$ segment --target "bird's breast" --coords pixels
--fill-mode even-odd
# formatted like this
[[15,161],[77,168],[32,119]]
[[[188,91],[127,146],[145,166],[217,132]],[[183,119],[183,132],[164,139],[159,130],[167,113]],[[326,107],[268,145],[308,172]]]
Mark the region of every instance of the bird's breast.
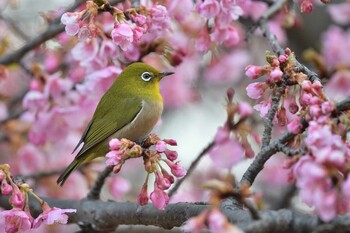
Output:
[[133,120],[133,121],[125,126],[121,129],[116,132],[112,137],[121,139],[122,138],[126,138],[133,141],[140,142],[150,133],[158,121],[162,113],[163,109],[163,105],[161,101],[150,101],[142,100],[142,107],[140,111]]

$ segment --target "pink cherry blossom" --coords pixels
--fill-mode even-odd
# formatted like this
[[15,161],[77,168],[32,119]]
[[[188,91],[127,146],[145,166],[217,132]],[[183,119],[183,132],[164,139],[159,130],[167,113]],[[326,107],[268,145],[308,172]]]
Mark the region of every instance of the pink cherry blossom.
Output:
[[268,87],[267,84],[260,82],[256,82],[254,83],[250,83],[246,88],[247,94],[249,97],[253,99],[257,99],[261,98],[264,92]]
[[75,213],[77,209],[62,209],[54,207],[51,208],[46,202],[43,205],[43,213],[42,213],[34,220],[33,224],[33,228],[38,228],[42,223],[48,225],[50,225],[56,223],[63,224],[67,224],[68,219],[68,215],[65,214],[68,213]]
[[344,25],[349,24],[350,22],[350,2],[348,1],[347,1],[343,3],[333,4],[329,4],[327,8],[327,9],[331,16],[334,21],[339,24]]
[[344,99],[350,95],[350,71],[346,69],[342,69],[342,70],[337,71],[332,75],[330,79],[325,86],[325,90],[326,94],[330,96],[333,100],[340,101]]
[[157,5],[153,5],[151,9],[149,9],[150,14],[151,18],[150,19],[151,29],[149,30],[153,31],[152,34],[155,31],[161,31],[165,29],[169,28],[170,24],[168,13],[166,7],[162,5],[156,4]]
[[268,112],[271,106],[271,99],[267,99],[269,100],[264,100],[262,101],[258,104],[253,107],[256,110],[260,112],[260,116],[263,117],[267,117]]
[[21,191],[17,185],[12,185],[12,194],[9,199],[9,203],[14,207],[19,209],[23,209],[25,201],[25,194]]
[[301,3],[300,8],[302,13],[306,13],[306,14],[311,12],[313,9],[313,4],[314,0],[301,0]]
[[270,72],[269,77],[270,79],[271,77],[271,81],[276,82],[282,81],[281,80],[283,73],[278,67],[278,69],[274,69],[274,70]]
[[12,233],[19,232],[27,232],[32,228],[32,224],[33,220],[32,216],[28,213],[19,209],[12,209],[10,210],[6,210],[0,211],[0,232]]
[[5,195],[9,195],[12,191],[12,186],[10,184],[9,185],[5,179],[1,181],[1,194]]
[[156,186],[155,185],[154,190],[150,195],[150,198],[155,208],[159,209],[160,210],[164,210],[166,206],[169,202],[169,198],[167,194]]
[[161,140],[157,142],[155,146],[155,148],[158,152],[162,153],[160,152],[165,152],[167,148],[166,145],[167,144],[163,141]]
[[68,35],[72,36],[76,35],[79,31],[80,28],[79,23],[79,17],[78,13],[74,12],[67,12],[63,14],[61,18],[61,23],[65,25],[65,30]]
[[106,155],[107,160],[106,161],[106,165],[110,166],[114,166],[120,163],[122,158],[122,152],[120,151],[113,151],[115,150],[108,152]]
[[248,77],[252,79],[256,79],[267,73],[267,71],[265,67],[251,65],[247,65],[245,69],[245,73]]
[[109,146],[110,150],[119,150],[122,144],[120,140],[116,138],[114,138],[109,141]]
[[290,121],[287,125],[287,127],[288,131],[294,134],[298,134],[301,130],[302,129],[301,118],[299,117],[296,118]]
[[196,9],[199,13],[201,15],[204,17],[209,19],[214,17],[219,13],[220,9],[220,5],[219,1],[215,0],[205,0],[203,1],[199,1],[199,2],[196,7]]
[[131,27],[128,23],[122,22],[123,23],[115,24],[114,28],[111,33],[111,36],[114,43],[120,46],[120,47],[123,51],[127,51],[131,44],[133,43],[134,39],[134,35],[133,31]]

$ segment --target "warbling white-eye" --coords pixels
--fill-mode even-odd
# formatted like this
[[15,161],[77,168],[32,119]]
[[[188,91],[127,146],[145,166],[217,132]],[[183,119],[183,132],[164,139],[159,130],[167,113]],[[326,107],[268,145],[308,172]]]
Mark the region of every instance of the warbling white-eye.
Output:
[[73,152],[83,143],[82,147],[72,162],[60,176],[56,182],[62,186],[70,174],[81,165],[97,157],[104,156],[109,151],[109,147],[108,143],[111,138],[125,138],[137,142],[141,142],[150,132],[158,121],[163,109],[163,101],[160,92],[159,81],[165,76],[173,74],[172,72],[161,72],[151,66],[144,63],[135,63],[128,65],[103,96],[98,104],[91,121],[88,124],[81,138]]

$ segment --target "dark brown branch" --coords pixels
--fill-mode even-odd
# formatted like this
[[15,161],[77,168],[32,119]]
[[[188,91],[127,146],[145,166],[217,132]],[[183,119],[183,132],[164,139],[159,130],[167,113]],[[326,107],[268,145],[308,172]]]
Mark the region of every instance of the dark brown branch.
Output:
[[[60,208],[72,208],[78,211],[74,214],[69,214],[69,223],[76,223],[82,228],[83,232],[113,232],[118,225],[154,225],[165,229],[169,229],[183,225],[189,218],[196,216],[209,206],[200,204],[188,203],[183,203],[169,204],[164,211],[157,210],[150,204],[144,206],[140,206],[135,203],[129,202],[118,203],[113,201],[105,202],[98,200],[91,200],[85,199],[80,201],[70,200],[44,199],[50,206],[54,206]],[[261,220],[253,220],[247,210],[243,210],[231,207],[230,211],[225,212],[230,222],[234,223],[246,233],[278,233],[282,232],[287,233],[308,233],[313,231],[325,233],[327,232],[331,233],[345,232],[350,226],[350,221],[349,217],[341,216],[326,224],[318,221],[317,217],[306,214],[288,210],[271,211],[259,212]],[[41,208],[38,202],[34,199],[30,199],[31,212],[35,216],[41,213]],[[8,197],[1,196],[0,199],[0,205],[9,208],[8,203]]]
[[113,170],[113,166],[107,166],[98,176],[93,187],[90,191],[87,196],[88,199],[94,199],[96,200],[100,198],[100,194],[103,186],[107,177],[110,175]]
[[209,150],[214,146],[215,142],[213,141],[209,143],[206,148],[205,147],[202,151],[192,163],[187,171],[186,175],[181,179],[176,182],[174,186],[169,192],[168,194],[169,196],[170,197],[175,194],[178,189],[181,185],[192,173],[203,156],[208,153]]
[[278,109],[278,106],[281,99],[281,97],[285,90],[286,86],[284,79],[286,79],[285,75],[281,78],[283,79],[281,86],[277,88],[277,90],[273,94],[270,108],[267,115],[267,119],[264,122],[264,130],[262,144],[262,148],[263,148],[269,144],[271,139],[272,130],[273,124],[273,120],[275,116]]

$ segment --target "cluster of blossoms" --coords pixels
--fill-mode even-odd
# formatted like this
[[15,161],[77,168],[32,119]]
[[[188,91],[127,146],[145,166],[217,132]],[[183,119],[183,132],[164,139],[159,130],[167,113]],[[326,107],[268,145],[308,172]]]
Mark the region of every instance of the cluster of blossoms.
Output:
[[[20,182],[16,183],[13,180],[10,174],[10,166],[7,164],[0,164],[0,171],[1,193],[3,195],[11,195],[9,199],[12,209],[8,210],[4,210],[0,211],[0,231],[8,233],[17,232],[25,232],[31,229],[39,228],[43,224],[50,225],[55,223],[66,224],[68,219],[67,213],[72,213],[77,211],[74,209],[62,209],[54,207],[50,207],[47,203],[38,197],[31,189],[28,184]],[[31,215],[28,200],[28,195],[31,194],[41,205],[43,212],[39,216],[34,219]]]
[[[234,92],[232,88],[227,91],[227,119],[225,124],[223,127],[219,127],[217,132],[215,136],[215,143],[212,149],[208,152],[210,157],[215,164],[216,165],[221,168],[231,168],[240,161],[244,159],[244,155],[249,158],[253,157],[254,153],[249,142],[247,138],[250,133],[258,143],[261,140],[255,135],[254,135],[248,126],[244,124],[244,120],[251,115],[253,110],[249,104],[245,102],[235,103],[233,102]],[[234,119],[238,119],[235,124]]]
[[[324,221],[328,221],[334,218],[338,213],[349,213],[350,209],[347,199],[349,196],[348,186],[349,188],[349,174],[347,166],[350,160],[349,145],[346,139],[346,117],[341,117],[338,122],[332,121],[332,113],[334,110],[334,103],[328,100],[324,93],[322,85],[316,78],[312,83],[304,73],[296,71],[293,54],[287,49],[285,54],[278,57],[268,55],[266,60],[270,61],[270,66],[259,67],[257,66],[248,66],[245,73],[250,77],[254,79],[266,74],[268,75],[264,83],[252,83],[247,88],[248,96],[254,99],[258,99],[263,97],[272,90],[273,92],[280,88],[285,88],[282,92],[282,104],[278,108],[275,120],[282,126],[286,126],[289,131],[295,134],[301,133],[303,126],[303,121],[307,122],[308,126],[306,130],[305,143],[305,155],[294,157],[288,165],[290,167],[294,165],[292,169],[296,184],[300,191],[301,200],[311,207],[314,207],[316,211]],[[264,117],[266,115],[271,106],[271,96],[266,110],[259,110]],[[277,78],[271,74],[274,72],[278,72]],[[284,106],[287,105],[288,112]]]
[[[131,50],[135,50],[142,37],[147,34],[145,40],[151,41],[158,37],[162,31],[169,27],[169,20],[166,8],[161,5],[154,5],[150,8],[143,6],[136,8],[131,8],[130,2],[128,1],[124,4],[120,4],[116,7],[111,5],[106,1],[87,1],[85,9],[79,12],[67,12],[62,15],[61,21],[65,26],[66,33],[71,36],[77,36],[82,41],[100,36],[106,40],[108,39],[102,34],[109,31],[112,41],[124,51]],[[112,21],[109,22],[111,27],[107,27],[107,25],[101,26],[95,21],[98,14],[98,10],[108,11],[112,16]],[[84,24],[88,20],[90,21]]]
[[[300,11],[303,13],[308,13],[312,12],[313,8],[313,4],[317,1],[315,0],[296,0],[297,2],[300,6]],[[321,0],[319,1],[325,4],[327,4],[331,1],[329,0]]]
[[[254,80],[260,77],[265,75],[267,76],[264,82],[255,82],[248,85],[246,89],[248,96],[253,99],[257,100],[263,98],[263,99],[260,103],[254,106],[254,110],[255,109],[260,112],[260,117],[267,117],[268,110],[270,109],[272,100],[271,95],[271,90],[275,91],[275,89],[282,81],[283,72],[291,69],[294,65],[293,61],[294,57],[290,50],[286,49],[285,54],[278,57],[274,56],[269,53],[266,54],[266,59],[269,64],[270,65],[262,66],[248,65],[245,70],[247,76]],[[264,99],[265,96],[268,96],[268,99]],[[286,119],[281,117],[277,117],[280,119]],[[284,109],[283,105],[280,109]],[[278,112],[283,113],[283,110]]]
[[197,12],[207,20],[209,25],[209,20],[212,20],[214,24],[209,31],[205,26],[200,32],[197,39],[197,46],[200,50],[205,52],[208,51],[211,42],[214,42],[218,44],[223,44],[226,46],[230,46],[235,45],[239,42],[240,38],[237,28],[232,23],[233,21],[238,19],[243,13],[242,9],[235,1],[219,0],[207,0],[203,1],[198,1],[196,8]]
[[[145,169],[147,176],[137,200],[140,205],[145,205],[151,200],[154,206],[158,209],[164,209],[169,202],[169,198],[166,192],[174,182],[176,177],[180,178],[186,174],[186,170],[179,163],[174,161],[177,159],[177,152],[167,148],[167,145],[174,146],[178,145],[174,139],[166,139],[160,140],[158,136],[151,134],[142,145],[143,147],[127,139],[113,139],[109,142],[110,150],[106,155],[106,164],[109,166],[113,166],[113,172],[118,173],[127,159],[143,157]],[[148,185],[149,175],[153,173],[155,176],[154,189],[148,197]],[[162,162],[167,165],[170,169],[171,174],[166,170],[162,164]],[[161,156],[164,154],[165,158]]]

